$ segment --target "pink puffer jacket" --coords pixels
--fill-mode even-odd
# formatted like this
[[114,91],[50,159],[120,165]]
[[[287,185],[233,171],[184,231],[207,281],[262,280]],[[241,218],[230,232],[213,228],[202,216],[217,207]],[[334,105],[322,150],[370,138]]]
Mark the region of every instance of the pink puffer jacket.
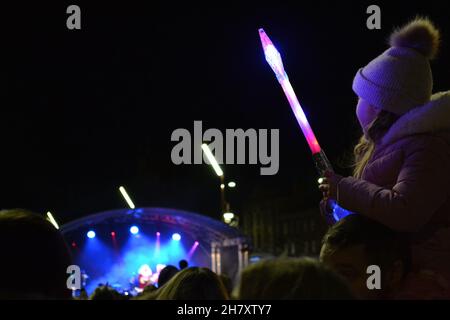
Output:
[[428,104],[412,110],[403,116],[393,125],[377,147],[363,173],[362,180],[351,177],[344,178],[338,183],[337,200],[339,205],[351,211],[365,215],[398,231],[411,233],[413,244],[413,263],[422,270],[431,270],[446,277],[450,290],[450,91],[434,95]]

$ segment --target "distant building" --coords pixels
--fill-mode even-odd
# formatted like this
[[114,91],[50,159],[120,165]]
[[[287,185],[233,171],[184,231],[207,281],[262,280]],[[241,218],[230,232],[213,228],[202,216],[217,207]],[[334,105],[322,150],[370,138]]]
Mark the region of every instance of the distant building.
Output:
[[285,256],[318,256],[320,252],[321,240],[327,229],[327,225],[320,215],[318,204],[314,207],[310,207],[311,199],[309,199],[309,207],[302,208],[302,198],[295,191],[288,195],[281,196],[262,194],[253,197],[242,210],[241,222],[240,226],[242,231],[252,239],[253,251],[256,255],[260,253],[264,255]]

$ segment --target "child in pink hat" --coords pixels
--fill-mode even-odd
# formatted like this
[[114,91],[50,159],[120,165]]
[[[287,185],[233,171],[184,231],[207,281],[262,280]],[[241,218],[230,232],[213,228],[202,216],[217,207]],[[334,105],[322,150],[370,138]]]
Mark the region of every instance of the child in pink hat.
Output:
[[[404,298],[450,298],[450,91],[432,94],[433,82],[430,62],[436,55],[440,43],[439,32],[430,20],[423,18],[417,18],[391,34],[389,43],[391,47],[356,73],[352,88],[359,98],[356,112],[363,134],[354,151],[355,160],[353,177],[343,177],[329,172],[320,187],[326,200],[333,199],[342,207],[355,213],[364,215],[406,235],[410,240],[415,271],[406,281]],[[427,282],[426,295],[420,295],[420,285]]]

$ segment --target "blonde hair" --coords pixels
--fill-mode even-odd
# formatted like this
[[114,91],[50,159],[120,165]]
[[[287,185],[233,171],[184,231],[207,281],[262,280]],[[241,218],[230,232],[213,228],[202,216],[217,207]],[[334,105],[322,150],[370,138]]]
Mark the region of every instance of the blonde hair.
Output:
[[357,178],[361,178],[363,174],[365,168],[372,157],[376,146],[387,132],[392,125],[398,120],[399,116],[393,113],[383,110],[381,110],[375,119],[368,126],[366,135],[362,135],[354,149],[354,154],[353,175]]
[[229,298],[226,289],[218,275],[209,269],[200,267],[189,267],[191,268],[186,268],[179,272],[159,289],[154,297],[157,300],[228,300]]

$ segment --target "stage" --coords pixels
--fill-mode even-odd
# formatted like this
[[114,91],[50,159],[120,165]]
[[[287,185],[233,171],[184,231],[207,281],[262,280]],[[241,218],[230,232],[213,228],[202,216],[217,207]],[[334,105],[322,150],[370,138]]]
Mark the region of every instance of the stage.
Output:
[[79,266],[82,272],[82,285],[90,294],[101,284],[107,284],[120,292],[139,293],[143,288],[143,283],[157,285],[159,273],[165,266],[171,265],[178,267],[179,260],[186,260],[190,266],[207,267],[220,274],[225,274],[235,281],[241,269],[248,265],[249,247],[249,240],[237,229],[229,226],[222,222],[200,214],[167,208],[139,208],[135,209],[123,209],[96,213],[74,221],[62,226],[61,230],[71,250],[75,264]]

